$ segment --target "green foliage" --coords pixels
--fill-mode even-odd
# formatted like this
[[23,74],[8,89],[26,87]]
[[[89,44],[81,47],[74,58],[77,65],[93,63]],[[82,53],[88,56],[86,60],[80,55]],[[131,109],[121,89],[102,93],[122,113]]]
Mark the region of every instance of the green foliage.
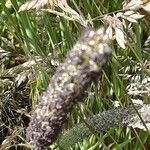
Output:
[[[29,121],[30,115],[34,107],[38,97],[46,88],[51,77],[60,61],[62,61],[66,53],[70,50],[82,31],[83,27],[76,21],[71,21],[57,15],[44,11],[36,11],[32,10],[30,11],[18,12],[19,7],[25,1],[7,0],[1,0],[0,3],[0,65],[0,137],[2,137],[0,142],[3,144],[3,149],[29,149],[29,146],[26,140],[25,133],[25,129]],[[78,104],[71,114],[68,115],[69,119],[65,126],[64,133],[66,129],[72,128],[77,123],[83,122],[85,118],[111,108],[115,108],[116,101],[122,108],[132,103],[131,99],[141,99],[145,104],[150,102],[149,93],[140,93],[149,87],[148,83],[150,71],[149,68],[150,61],[149,48],[150,44],[148,40],[150,31],[149,28],[150,23],[146,16],[136,24],[131,24],[133,29],[131,32],[130,27],[124,31],[126,36],[126,48],[124,49],[120,48],[117,42],[113,41],[112,45],[113,51],[113,58],[104,67],[103,74],[96,86],[92,85],[86,92],[89,94],[84,103]],[[115,129],[112,129],[99,135],[95,134],[83,140],[83,142],[77,143],[72,149],[78,150],[82,149],[86,150],[109,149],[117,150],[120,149],[134,149],[132,150],[148,149],[149,137],[147,132],[126,128],[119,128]],[[114,11],[122,10],[122,4],[123,0],[68,0],[69,6],[79,13],[82,17],[89,20],[93,27],[97,28],[103,25],[108,28],[108,26],[102,18],[101,20],[94,18]],[[51,147],[55,147],[54,149],[60,149],[56,143]],[[131,23],[125,20],[124,24],[128,26]],[[147,12],[140,12],[145,14]]]

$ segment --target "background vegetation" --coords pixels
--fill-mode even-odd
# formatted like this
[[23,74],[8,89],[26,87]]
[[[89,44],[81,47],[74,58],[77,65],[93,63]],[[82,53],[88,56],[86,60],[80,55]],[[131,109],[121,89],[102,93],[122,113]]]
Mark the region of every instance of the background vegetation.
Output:
[[[2,150],[11,149],[29,149],[28,143],[25,137],[25,129],[29,123],[29,119],[38,97],[46,88],[59,63],[62,61],[65,55],[71,48],[80,35],[83,29],[83,27],[78,21],[66,19],[65,17],[44,11],[30,11],[18,12],[19,7],[25,2],[22,0],[1,0],[0,3],[0,64],[0,141]],[[94,114],[118,107],[126,107],[133,102],[131,100],[142,100],[139,102],[149,103],[150,85],[150,81],[149,72],[150,74],[149,35],[150,31],[149,12],[148,12],[140,8],[139,13],[145,16],[136,23],[125,20],[121,20],[126,26],[123,31],[126,43],[124,49],[120,47],[118,43],[114,40],[111,46],[113,50],[113,58],[103,66],[103,73],[97,85],[92,84],[88,91],[88,96],[83,103],[78,104],[69,116],[68,122],[65,124],[63,133],[67,129],[71,128],[74,124],[83,122],[85,118]],[[138,129],[119,127],[121,128],[110,129],[110,130],[99,135],[95,134],[95,133],[69,149],[80,150],[89,150],[110,149],[116,150],[120,149],[133,150],[150,149],[149,133]],[[68,0],[68,5],[77,12],[81,16],[90,22],[95,29],[103,25],[107,28],[108,26],[104,18],[96,19],[96,17],[123,9],[122,8],[124,0]],[[61,149],[56,143],[52,147],[55,149]],[[60,8],[56,8],[56,11],[60,11]]]

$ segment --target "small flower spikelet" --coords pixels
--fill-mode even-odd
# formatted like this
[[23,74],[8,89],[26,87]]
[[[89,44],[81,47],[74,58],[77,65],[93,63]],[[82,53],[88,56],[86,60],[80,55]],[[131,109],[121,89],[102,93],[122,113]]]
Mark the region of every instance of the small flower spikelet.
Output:
[[[119,108],[110,110],[100,113],[96,115],[91,116],[85,120],[83,121],[85,122],[76,125],[72,128],[64,133],[59,139],[59,145],[62,149],[66,149],[71,146],[72,146],[76,143],[79,142],[88,136],[94,133],[99,134],[105,131],[105,132],[111,129],[112,128],[127,126],[129,127],[138,128],[146,131],[150,129],[150,104],[137,104],[135,105],[134,103],[134,107],[131,105],[126,108]],[[140,114],[141,118],[139,116]],[[138,110],[138,114],[137,112]],[[144,121],[144,125],[143,123]],[[88,127],[87,125],[88,123]]]
[[57,136],[61,130],[62,126],[67,119],[67,115],[72,109],[75,103],[81,101],[88,86],[97,76],[98,78],[101,68],[101,66],[105,61],[111,54],[111,50],[105,41],[108,41],[105,37],[104,31],[102,28],[96,31],[89,29],[85,32],[74,46],[73,48],[68,54],[66,58],[62,64],[57,68],[56,72],[52,78],[50,83],[47,89],[39,99],[38,104],[37,104],[30,123],[27,129],[27,137],[32,145],[32,149],[37,150],[44,150],[45,147],[49,145],[56,140]]

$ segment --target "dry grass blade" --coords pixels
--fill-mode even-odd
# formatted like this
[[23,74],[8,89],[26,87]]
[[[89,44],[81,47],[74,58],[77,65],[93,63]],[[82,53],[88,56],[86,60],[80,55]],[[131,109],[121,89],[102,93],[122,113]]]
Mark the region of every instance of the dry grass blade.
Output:
[[5,140],[3,141],[1,146],[0,149],[1,150],[9,150],[11,146],[11,145],[14,140],[23,130],[24,129],[19,128],[21,129],[14,129],[12,133],[10,134],[12,135],[7,136]]
[[[21,6],[18,11],[19,12],[27,10],[36,9],[37,10],[41,8],[47,4],[48,4],[48,0],[32,0],[30,1],[29,1],[22,5]],[[54,5],[52,4],[51,4],[52,6]]]
[[82,25],[82,26],[86,27],[87,26],[87,22],[84,17],[79,14],[74,10],[66,3],[67,4],[58,3],[57,6],[64,12],[60,12],[50,9],[43,9],[41,10],[46,11],[57,15],[63,17],[68,20],[75,21],[76,21]]
[[137,20],[142,18],[145,16],[140,14],[140,13],[133,11],[127,11],[124,13],[118,13],[117,16],[127,20],[132,23],[138,23]]
[[38,10],[42,8],[43,8],[46,4],[48,8],[53,9],[55,5],[57,5],[59,3],[65,4],[66,2],[66,0],[29,0],[31,1],[27,1],[25,4],[21,5],[18,11],[18,12],[28,10],[34,9]]
[[109,26],[107,29],[107,33],[110,33],[108,34],[107,34],[109,38],[112,38],[112,27],[115,31],[115,38],[118,44],[121,48],[125,49],[125,42],[126,44],[125,40],[125,36],[123,31],[123,27],[122,23],[117,16],[112,16],[114,17],[110,16],[105,16],[104,19],[105,20],[108,22]]
[[126,44],[123,31],[119,28],[115,28],[115,37],[118,44],[121,48],[125,49],[125,42]]
[[147,3],[141,6],[145,11],[150,12],[150,2]]
[[141,8],[148,12],[150,12],[150,4],[149,0],[132,0],[128,3],[125,3],[123,7],[124,10],[139,10]]

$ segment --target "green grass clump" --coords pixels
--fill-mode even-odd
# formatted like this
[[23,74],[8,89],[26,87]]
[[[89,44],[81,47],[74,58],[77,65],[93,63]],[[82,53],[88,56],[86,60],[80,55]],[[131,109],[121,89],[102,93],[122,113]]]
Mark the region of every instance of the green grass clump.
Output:
[[[45,91],[51,78],[60,62],[63,60],[66,54],[73,46],[81,34],[86,23],[96,29],[103,25],[107,30],[110,22],[104,18],[104,14],[110,14],[113,18],[113,11],[116,15],[120,12],[125,15],[126,10],[122,10],[124,0],[68,0],[67,3],[72,8],[57,7],[49,12],[46,10],[34,10],[18,12],[19,8],[24,2],[23,0],[5,0],[0,2],[0,89],[0,142],[2,150],[10,149],[22,149],[26,150],[30,149],[30,145],[26,139],[25,130],[27,128],[31,115],[34,110],[35,105],[40,94]],[[149,40],[149,14],[144,10],[142,5],[142,9],[134,11],[146,16],[139,20],[135,19],[138,23],[132,23],[130,19],[119,18],[123,29],[125,49],[121,48],[118,42],[114,40],[116,35],[115,28],[113,28],[113,35],[111,45],[113,52],[112,59],[103,66],[102,74],[99,78],[99,83],[91,85],[89,89],[85,91],[88,95],[84,102],[77,105],[72,113],[68,114],[69,120],[64,126],[63,134],[66,129],[72,128],[75,124],[83,122],[88,117],[113,108],[116,109],[116,103],[120,107],[126,107],[133,102],[130,100],[136,100],[140,99],[144,103],[149,103],[149,79],[150,67],[149,69],[150,60],[149,49],[150,45]],[[74,145],[71,149],[78,150],[88,150],[111,149],[115,150],[122,149],[134,150],[149,149],[149,136],[148,132],[137,129],[121,127],[108,130],[99,135],[95,134]],[[53,149],[61,149],[56,143],[52,144]]]

